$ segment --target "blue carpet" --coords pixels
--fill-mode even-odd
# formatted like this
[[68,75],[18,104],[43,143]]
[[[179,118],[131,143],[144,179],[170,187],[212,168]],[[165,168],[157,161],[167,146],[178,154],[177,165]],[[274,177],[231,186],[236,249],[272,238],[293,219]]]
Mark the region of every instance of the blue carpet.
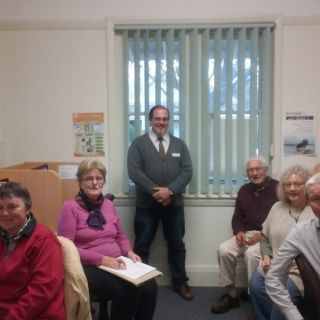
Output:
[[154,317],[154,320],[210,320],[214,319],[221,320],[247,320],[251,310],[250,302],[241,301],[241,307],[230,311],[224,314],[212,314],[210,310],[212,304],[217,301],[224,292],[224,289],[219,287],[192,287],[192,291],[195,297],[193,301],[185,301],[178,296],[170,287],[162,286],[159,289],[157,305]]

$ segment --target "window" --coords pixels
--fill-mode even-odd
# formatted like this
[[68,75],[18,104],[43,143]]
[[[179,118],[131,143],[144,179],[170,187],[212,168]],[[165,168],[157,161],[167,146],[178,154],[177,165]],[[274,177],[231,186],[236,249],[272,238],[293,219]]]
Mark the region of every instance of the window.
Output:
[[[170,109],[171,115],[170,132],[183,139],[189,146],[194,168],[193,178],[188,188],[188,196],[199,197],[232,197],[246,180],[244,164],[249,156],[261,155],[269,159],[272,99],[271,79],[272,75],[273,39],[273,24],[261,24],[207,26],[161,26],[119,25],[115,27],[116,33],[121,36],[123,52],[123,89],[125,122],[128,126],[125,144],[126,148],[135,137],[142,134],[148,130],[148,109],[156,104],[162,104]],[[125,188],[127,194],[130,187],[129,181]]]

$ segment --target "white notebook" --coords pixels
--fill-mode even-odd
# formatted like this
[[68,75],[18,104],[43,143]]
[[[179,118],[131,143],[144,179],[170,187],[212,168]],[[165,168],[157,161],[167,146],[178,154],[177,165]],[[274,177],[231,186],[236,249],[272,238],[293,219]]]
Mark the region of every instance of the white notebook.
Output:
[[141,262],[134,262],[129,258],[122,256],[118,257],[125,263],[127,269],[114,269],[109,267],[101,266],[97,267],[103,270],[109,272],[122,278],[134,284],[135,285],[139,285],[144,282],[155,277],[162,275],[162,273],[156,269],[156,268]]

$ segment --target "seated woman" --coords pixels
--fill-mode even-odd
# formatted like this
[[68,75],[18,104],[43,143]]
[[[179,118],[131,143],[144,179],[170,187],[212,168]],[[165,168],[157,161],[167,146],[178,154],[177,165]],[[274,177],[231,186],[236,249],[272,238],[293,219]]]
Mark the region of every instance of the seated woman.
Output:
[[114,206],[111,201],[103,197],[102,190],[105,182],[106,172],[105,166],[99,160],[85,160],[80,163],[77,174],[80,190],[76,197],[65,202],[62,208],[61,215],[58,225],[58,233],[74,242],[79,251],[81,261],[88,281],[89,291],[101,300],[112,300],[110,320],[116,319],[127,320],[135,319],[140,320],[151,320],[155,309],[157,293],[157,285],[154,279],[148,281],[138,287],[96,267],[101,265],[117,269],[122,268],[122,262],[116,257],[126,256],[135,262],[140,261],[140,257],[134,253],[129,241],[124,233]]
[[[280,201],[276,202],[271,209],[269,214],[263,225],[262,236],[260,247],[262,258],[258,269],[251,277],[249,286],[251,299],[256,319],[263,320],[273,320],[286,319],[279,310],[273,303],[267,294],[265,288],[265,276],[272,262],[272,258],[276,256],[278,249],[282,242],[293,226],[297,223],[315,216],[306,201],[304,191],[304,185],[309,177],[309,170],[297,165],[289,168],[282,174],[278,186],[278,197]],[[303,284],[297,266],[293,260],[286,286],[293,302],[297,303],[302,300]]]
[[14,320],[18,319],[29,320],[65,320],[64,295],[63,279],[64,273],[62,248],[56,236],[47,228],[37,223],[31,211],[31,197],[26,187],[19,183],[9,182],[0,186],[0,291],[0,320]]

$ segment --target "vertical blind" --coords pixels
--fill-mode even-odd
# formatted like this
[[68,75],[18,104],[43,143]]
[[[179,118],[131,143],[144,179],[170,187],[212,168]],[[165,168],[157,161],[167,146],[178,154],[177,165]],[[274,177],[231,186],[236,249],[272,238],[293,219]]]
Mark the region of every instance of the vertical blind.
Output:
[[[200,197],[234,197],[238,189],[246,180],[244,163],[250,156],[262,155],[269,161],[272,101],[271,83],[273,60],[273,24],[248,24],[212,26],[158,26],[121,25],[115,26],[115,32],[121,36],[123,52],[123,97],[124,123],[128,125],[124,130],[124,144],[126,148],[135,137],[147,131],[149,127],[148,112],[153,105],[159,104],[167,106],[171,113],[170,132],[184,140],[189,147],[194,167],[194,174],[187,190],[187,196]],[[126,175],[124,181],[124,191],[128,194],[132,186]]]

